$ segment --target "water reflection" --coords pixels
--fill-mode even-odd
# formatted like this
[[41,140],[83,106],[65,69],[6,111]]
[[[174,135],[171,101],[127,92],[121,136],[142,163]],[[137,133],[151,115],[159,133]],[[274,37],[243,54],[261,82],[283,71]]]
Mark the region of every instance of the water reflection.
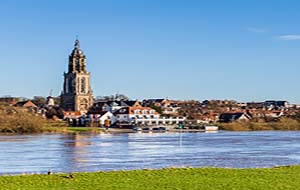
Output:
[[69,134],[67,135],[61,136],[57,139],[62,142],[62,146],[61,148],[63,156],[61,158],[62,160],[57,164],[55,168],[51,168],[56,171],[61,168],[65,168],[67,166],[68,168],[72,168],[75,170],[80,170],[86,166],[85,162],[89,162],[81,155],[88,155],[88,147],[93,145],[93,142],[88,139],[92,138],[95,134],[83,134],[85,135],[79,134]]
[[187,166],[200,167],[204,166],[231,167],[243,168],[248,167],[271,167],[277,165],[299,164],[300,160],[300,136],[299,132],[221,132],[219,133],[147,133],[115,134],[65,134],[43,135],[0,136],[0,174],[8,173],[39,172],[46,173],[50,168],[55,172],[88,171],[130,169],[151,168],[158,168],[176,166]]

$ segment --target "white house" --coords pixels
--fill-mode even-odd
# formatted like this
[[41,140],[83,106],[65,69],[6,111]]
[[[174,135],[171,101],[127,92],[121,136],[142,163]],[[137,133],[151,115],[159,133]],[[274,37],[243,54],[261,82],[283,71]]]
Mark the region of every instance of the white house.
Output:
[[102,111],[109,111],[113,113],[118,110],[124,107],[132,107],[141,106],[139,101],[100,101],[95,103],[94,103],[93,107],[97,109],[95,110]]
[[106,112],[101,112],[97,113],[89,114],[89,118],[90,117],[92,121],[97,122],[101,125],[104,125],[106,120],[110,120],[111,125],[112,124],[116,122],[117,120],[117,119],[114,114],[108,111],[104,111]]
[[131,122],[135,122],[136,119],[142,119],[142,118],[146,119],[150,119],[159,118],[160,115],[153,109],[148,107],[137,106],[135,107],[124,107],[118,110],[114,113],[116,116],[118,121],[121,122],[126,122],[130,123]]
[[247,113],[241,112],[225,112],[220,115],[219,120],[221,122],[232,122],[237,120],[241,120],[248,121],[253,118],[252,117],[252,116]]
[[135,106],[137,107],[126,107],[122,108],[114,113],[117,118],[118,121],[121,122],[132,123],[136,124],[149,125],[160,125],[158,124],[167,125],[174,125],[184,121],[186,119],[183,117],[160,117],[160,114],[158,113],[153,109],[149,107]]

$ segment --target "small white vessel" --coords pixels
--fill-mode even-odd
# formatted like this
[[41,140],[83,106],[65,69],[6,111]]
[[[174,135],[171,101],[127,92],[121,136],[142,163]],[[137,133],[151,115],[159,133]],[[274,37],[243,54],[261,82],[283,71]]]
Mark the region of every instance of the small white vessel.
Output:
[[140,127],[134,127],[133,130],[138,132],[143,130],[142,129],[141,127]]
[[218,131],[219,129],[219,127],[217,126],[205,126],[205,131]]

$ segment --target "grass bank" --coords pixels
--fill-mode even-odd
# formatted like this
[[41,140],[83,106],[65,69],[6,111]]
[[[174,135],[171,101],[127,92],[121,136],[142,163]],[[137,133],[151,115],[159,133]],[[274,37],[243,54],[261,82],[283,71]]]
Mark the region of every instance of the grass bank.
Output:
[[[61,126],[54,124],[48,125],[43,128],[43,132],[54,133],[82,133],[86,132],[91,133],[103,133],[104,131],[104,130],[99,128],[93,127],[68,127],[64,122]],[[56,121],[55,123],[57,123]]]
[[143,190],[178,189],[197,190],[201,189],[206,190],[230,190],[234,189],[241,190],[263,190],[270,189],[283,190],[292,189],[290,190],[300,189],[300,166],[294,166],[290,167],[285,167],[266,169],[229,169],[207,168],[202,168],[196,169],[192,168],[182,169],[144,170],[130,171],[103,172],[89,173],[77,173],[73,174],[74,178],[69,178],[67,174],[45,175],[13,176],[0,176],[0,185],[1,189],[10,190],[33,190],[37,189],[50,190],[69,190],[73,189],[80,190],[98,190],[102,189],[109,190],[123,189],[130,190]]

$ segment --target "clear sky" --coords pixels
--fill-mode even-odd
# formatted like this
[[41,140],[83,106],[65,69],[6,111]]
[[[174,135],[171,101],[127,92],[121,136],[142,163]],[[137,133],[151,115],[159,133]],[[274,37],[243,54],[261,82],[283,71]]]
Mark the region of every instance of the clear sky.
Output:
[[300,103],[300,1],[295,0],[160,0],[25,0],[2,0],[0,4],[0,63],[1,73],[0,96],[9,95],[31,97],[35,95],[47,96],[52,88],[54,95],[59,95],[62,88],[63,78],[63,73],[67,68],[68,56],[71,52],[76,34],[81,42],[81,47],[88,59],[88,68],[92,74],[92,84],[95,96],[113,94],[118,92],[125,94],[134,99],[151,98],[196,99],[200,100],[209,99],[234,99],[240,101],[258,101],[268,99],[288,100],[293,103]]

